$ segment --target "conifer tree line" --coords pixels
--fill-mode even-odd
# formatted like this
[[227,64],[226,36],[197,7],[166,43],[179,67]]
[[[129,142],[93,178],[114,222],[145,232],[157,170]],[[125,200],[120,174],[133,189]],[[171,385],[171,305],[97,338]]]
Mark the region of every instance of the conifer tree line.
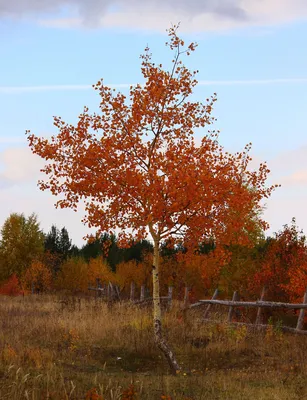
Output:
[[[97,279],[105,283],[112,282],[118,285],[121,291],[128,296],[131,282],[135,283],[137,294],[143,285],[151,290],[151,275],[153,246],[149,240],[132,241],[130,247],[120,248],[117,236],[104,233],[100,237],[79,247],[73,244],[66,226],[58,227],[54,224],[46,234],[42,230],[37,216],[33,214],[27,217],[23,214],[13,213],[6,220],[1,229],[0,252],[0,293],[9,295],[38,292],[61,291],[72,293],[88,292],[88,285],[96,285]],[[219,288],[220,292],[228,297],[235,289],[248,299],[259,297],[262,288],[266,287],[269,298],[278,301],[300,301],[307,286],[307,248],[305,235],[298,229],[294,217],[290,225],[284,225],[280,231],[271,236],[265,237],[264,232],[255,226],[252,247],[238,244],[225,246],[218,248],[212,239],[201,244],[193,256],[186,257],[184,242],[180,245],[164,242],[160,250],[162,262],[165,266],[161,275],[162,289],[166,295],[169,286],[173,286],[175,296],[179,299],[183,298],[185,287],[189,287],[191,301],[211,295],[215,288]]]

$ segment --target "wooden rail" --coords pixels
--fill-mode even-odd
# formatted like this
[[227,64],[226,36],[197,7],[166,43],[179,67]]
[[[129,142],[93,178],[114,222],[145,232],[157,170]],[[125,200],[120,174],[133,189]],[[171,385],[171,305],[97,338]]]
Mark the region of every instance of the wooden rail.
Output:
[[[261,312],[262,308],[281,309],[287,309],[300,310],[297,322],[296,328],[284,326],[280,326],[281,331],[294,333],[298,334],[307,335],[307,331],[303,330],[304,324],[305,311],[307,308],[307,288],[303,299],[303,303],[288,303],[265,301],[264,300],[266,288],[263,288],[260,300],[252,302],[248,301],[238,301],[238,292],[234,292],[232,300],[216,300],[218,292],[217,289],[211,299],[201,300],[189,306],[188,309],[191,309],[202,306],[207,305],[206,311],[202,320],[204,322],[208,321],[217,322],[207,318],[207,315],[211,306],[216,305],[229,307],[227,322],[230,324],[241,325],[257,329],[266,329],[271,325],[261,324]],[[254,324],[239,322],[233,322],[232,317],[235,307],[257,308],[257,316]]]
[[278,302],[258,301],[252,302],[240,301],[218,300],[207,299],[209,300],[199,300],[198,302],[191,305],[190,308],[199,307],[197,306],[209,304],[214,305],[220,305],[230,307],[253,307],[257,308],[259,307],[264,308],[295,309],[307,309],[307,304],[303,303],[302,304],[296,303],[284,303]]

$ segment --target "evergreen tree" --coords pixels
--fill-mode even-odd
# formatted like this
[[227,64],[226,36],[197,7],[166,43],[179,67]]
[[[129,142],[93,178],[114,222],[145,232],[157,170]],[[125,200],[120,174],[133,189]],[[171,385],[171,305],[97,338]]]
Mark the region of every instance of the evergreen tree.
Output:
[[58,228],[54,225],[52,225],[50,230],[45,237],[45,241],[44,245],[45,247],[45,251],[49,251],[48,250],[52,253],[60,253],[60,234]]
[[67,229],[64,227],[63,227],[60,232],[59,239],[59,251],[63,258],[63,259],[67,259],[67,257],[71,248],[72,244],[71,245],[71,240],[69,237],[69,235]]
[[[115,235],[111,235],[104,233],[100,238],[83,246],[80,251],[80,255],[87,261],[93,258],[101,257],[105,258],[112,271],[116,271],[116,267],[119,263],[123,262],[127,262],[132,260],[141,261],[142,259],[142,254],[145,252],[152,252],[153,248],[152,244],[147,240],[143,240],[136,242],[132,243],[130,247],[126,248],[121,248],[118,246],[117,239]],[[104,250],[107,246],[108,250],[105,254]]]
[[80,255],[81,250],[80,250],[78,246],[74,245],[72,245],[69,251],[69,257],[79,257]]
[[[72,247],[68,232],[64,226],[60,231],[55,225],[52,225],[51,229],[45,237],[45,244],[44,242],[45,250],[45,262],[51,270],[54,276],[58,273],[64,260],[70,255],[70,251]],[[73,250],[76,252],[76,249]]]

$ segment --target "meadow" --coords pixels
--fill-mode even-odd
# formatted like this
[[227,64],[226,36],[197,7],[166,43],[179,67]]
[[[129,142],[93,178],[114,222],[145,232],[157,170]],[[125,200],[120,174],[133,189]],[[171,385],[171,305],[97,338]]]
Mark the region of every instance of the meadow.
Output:
[[199,312],[183,314],[181,310],[182,304],[175,301],[171,310],[164,310],[165,332],[183,368],[181,373],[176,376],[171,375],[167,364],[155,346],[152,333],[151,309],[138,307],[127,302],[109,305],[94,297],[84,297],[79,301],[57,294],[50,294],[13,297],[0,296],[0,396],[1,400],[41,399],[56,400],[72,399],[97,400],[132,399],[149,400],[216,400],[220,399],[291,400],[307,398],[307,337],[282,333],[274,324],[264,333],[249,332],[244,326],[234,327],[226,324],[223,316],[213,309],[214,319],[220,319],[219,323],[202,323]]

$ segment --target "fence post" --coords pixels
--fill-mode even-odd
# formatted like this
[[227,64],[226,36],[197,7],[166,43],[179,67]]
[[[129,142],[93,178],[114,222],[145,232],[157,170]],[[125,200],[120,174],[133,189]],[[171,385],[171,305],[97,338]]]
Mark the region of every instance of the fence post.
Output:
[[169,297],[168,304],[169,308],[171,308],[172,304],[173,288],[173,286],[168,286],[168,299]]
[[140,301],[144,301],[145,297],[145,285],[141,285],[140,292]]
[[111,291],[110,288],[111,290],[110,285],[108,282],[107,287],[107,299],[108,303],[110,300]]
[[[227,320],[229,324],[232,320],[232,317],[234,309],[234,306],[230,306],[229,309],[228,315],[228,319]],[[236,290],[233,294],[232,301],[234,301],[238,300],[238,294]]]
[[[299,315],[297,323],[296,330],[302,330],[304,325],[304,323],[305,309],[300,309]],[[307,302],[307,287],[304,295],[303,302],[305,305]]]
[[103,285],[103,289],[102,296],[106,299],[107,299],[108,293],[108,286],[105,282]]
[[185,310],[188,306],[189,304],[189,296],[190,288],[187,286],[185,286],[184,302],[184,305],[183,306]]
[[[262,308],[260,307],[258,307],[257,312],[256,321],[255,319],[255,324],[257,325],[261,324],[262,320]],[[266,287],[264,286],[261,293],[260,301],[264,301],[265,296],[266,292]]]
[[[206,319],[210,310],[212,305],[210,304],[209,304],[206,309],[203,315],[203,319]],[[215,289],[215,291],[212,297],[212,300],[215,300],[217,297],[219,292],[218,289]]]
[[113,285],[112,282],[109,282],[110,290],[110,298],[111,302],[113,302],[115,295],[115,290]]
[[133,303],[135,296],[135,285],[134,281],[132,281],[130,287],[130,301],[132,301]]
[[117,296],[119,301],[121,301],[120,295],[120,291],[118,285],[115,285],[114,288],[115,288],[115,292]]
[[[102,287],[100,278],[96,278],[96,285],[97,289],[103,288]],[[101,297],[102,293],[102,292],[97,290],[96,292],[96,296],[99,297]]]

